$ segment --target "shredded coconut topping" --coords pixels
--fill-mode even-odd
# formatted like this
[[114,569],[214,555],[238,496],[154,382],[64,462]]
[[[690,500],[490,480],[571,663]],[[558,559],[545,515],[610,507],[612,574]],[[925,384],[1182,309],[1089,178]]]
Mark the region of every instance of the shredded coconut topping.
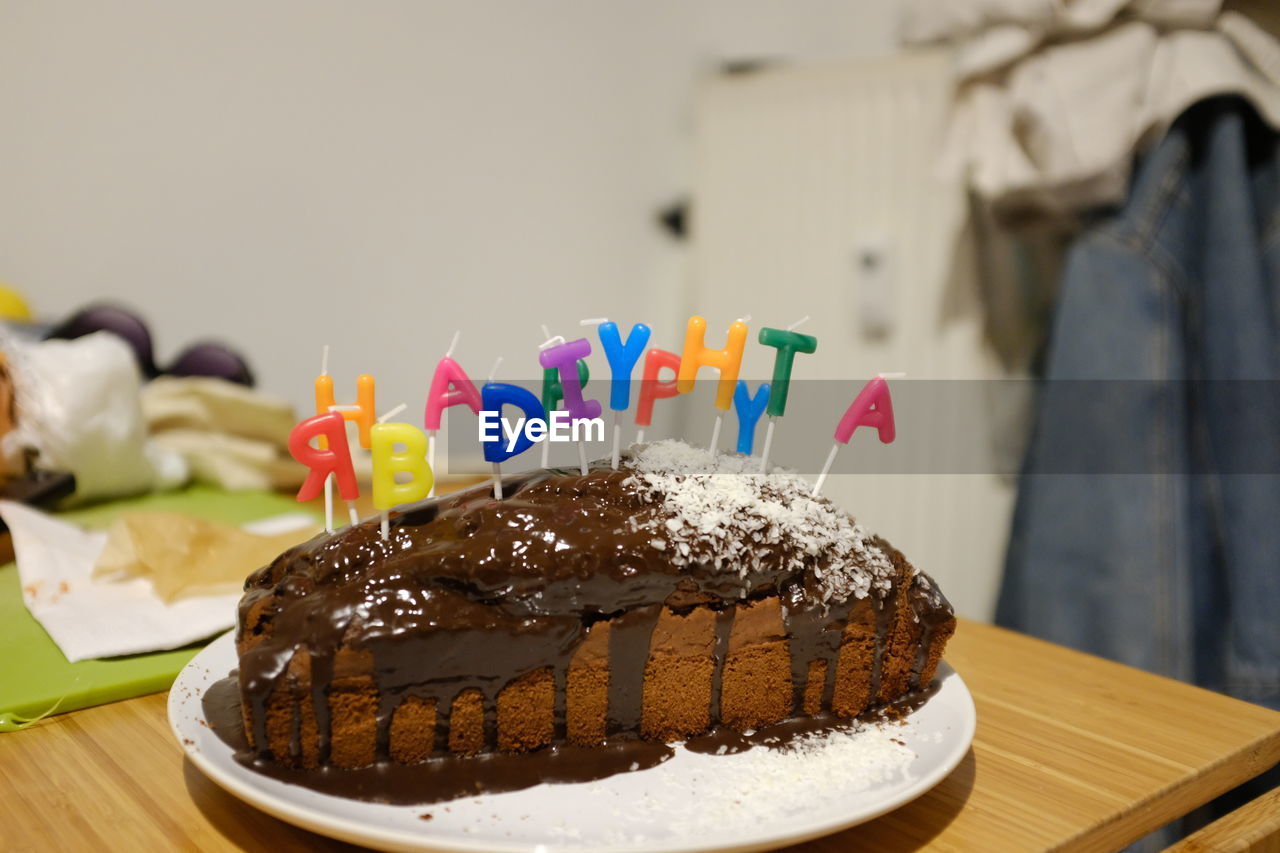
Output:
[[852,517],[825,498],[811,496],[812,486],[794,471],[775,467],[761,474],[758,459],[735,454],[715,454],[674,439],[634,447],[627,467],[645,500],[664,505],[673,515],[663,523],[647,522],[640,526],[653,532],[652,546],[667,549],[676,565],[710,561],[718,570],[736,571],[743,576],[760,566],[761,546],[784,545],[789,568],[812,570],[823,600],[866,597],[873,589],[884,591],[890,588],[894,570],[889,559]]

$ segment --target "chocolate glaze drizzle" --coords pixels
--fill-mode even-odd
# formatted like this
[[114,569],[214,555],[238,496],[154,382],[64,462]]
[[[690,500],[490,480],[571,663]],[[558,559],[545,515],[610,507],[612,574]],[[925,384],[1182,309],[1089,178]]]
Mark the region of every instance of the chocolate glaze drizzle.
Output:
[[[779,596],[792,656],[793,709],[799,714],[811,661],[825,661],[823,708],[830,707],[843,624],[861,600],[874,609],[876,644],[870,698],[878,698],[884,635],[893,616],[895,594],[872,588],[869,599],[825,600],[814,580],[821,556],[805,556],[802,569],[796,567],[797,546],[786,542],[760,545],[758,564],[746,569],[720,567],[711,558],[676,567],[653,537],[671,511],[645,496],[630,472],[597,465],[587,475],[551,468],[504,479],[502,500],[495,500],[488,485],[406,507],[391,514],[389,539],[381,540],[377,521],[366,521],[295,547],[248,578],[239,610],[240,691],[251,712],[253,741],[262,758],[267,756],[267,703],[276,687],[302,682],[307,663],[321,764],[329,759],[331,739],[329,689],[338,678],[372,675],[377,691],[377,761],[388,762],[391,717],[409,696],[436,703],[436,751],[449,747],[449,707],[463,691],[478,691],[484,710],[486,747],[496,746],[496,707],[499,692],[514,679],[550,666],[554,685],[555,750],[567,756],[565,691],[569,664],[593,622],[610,619],[607,734],[611,737],[637,732],[641,717],[643,677],[654,627],[665,606],[680,612],[704,604],[716,609],[716,665],[712,688],[712,723],[718,723],[722,672],[736,605],[767,594]],[[916,686],[934,628],[952,618],[949,606],[932,585],[911,584],[911,605],[923,636],[911,681]],[[291,754],[300,755],[301,724],[295,714]],[[615,746],[616,755],[632,756],[631,747]]]

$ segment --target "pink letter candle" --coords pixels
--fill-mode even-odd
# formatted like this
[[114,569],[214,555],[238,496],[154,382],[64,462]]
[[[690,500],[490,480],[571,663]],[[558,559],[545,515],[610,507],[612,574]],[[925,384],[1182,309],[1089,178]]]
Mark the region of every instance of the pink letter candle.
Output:
[[[456,333],[453,342],[443,358],[437,364],[428,393],[423,419],[428,438],[428,463],[434,471],[435,461],[436,439],[444,410],[455,405],[467,405],[477,416],[481,408],[480,393],[461,366],[451,356],[458,337]],[[434,483],[428,494],[434,495]]]
[[813,496],[818,495],[837,454],[839,447],[848,443],[856,429],[864,426],[876,429],[882,443],[890,443],[896,438],[896,431],[892,403],[887,382],[882,375],[868,382],[847,409],[836,427],[833,445],[813,490]]

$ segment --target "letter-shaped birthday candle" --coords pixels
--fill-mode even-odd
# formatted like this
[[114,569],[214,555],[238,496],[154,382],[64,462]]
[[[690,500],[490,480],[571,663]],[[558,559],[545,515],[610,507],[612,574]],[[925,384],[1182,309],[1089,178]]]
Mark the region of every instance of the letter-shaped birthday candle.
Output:
[[599,325],[598,332],[611,372],[609,407],[615,411],[625,411],[630,404],[631,376],[651,335],[651,329],[645,324],[634,324],[624,344],[621,339],[617,324],[611,321],[607,321]]
[[[452,358],[461,334],[460,330],[455,332],[450,344],[443,357],[437,364],[429,391],[424,413],[424,424],[428,438],[428,464],[434,472],[435,467],[437,438],[443,410],[455,405],[465,404],[477,415],[480,409],[480,400],[477,388],[457,362]],[[434,484],[429,491],[427,496],[434,496]]]
[[762,382],[753,397],[749,392],[747,382],[739,380],[736,387],[734,398],[734,406],[739,428],[736,448],[739,453],[749,456],[753,453],[754,435],[757,424],[772,396],[771,385]]
[[433,432],[440,429],[442,412],[447,408],[457,405],[467,405],[477,416],[482,408],[481,394],[460,365],[450,357],[444,357],[438,362],[430,387],[424,413],[424,425],[427,430]]
[[605,321],[599,325],[598,332],[611,372],[610,396],[609,405],[612,412],[612,441],[611,464],[614,471],[619,467],[621,430],[618,415],[630,406],[631,375],[651,335],[651,329],[643,324],[634,324],[625,343],[621,339],[617,324],[611,321]]
[[[548,413],[560,408],[564,398],[564,393],[559,377],[559,368],[552,367],[543,369],[541,401],[544,408]],[[585,389],[590,379],[590,370],[586,361],[580,359],[577,363],[577,373],[581,388]]]
[[568,411],[573,420],[598,418],[603,408],[597,400],[584,400],[582,392],[583,385],[579,378],[576,363],[590,354],[592,346],[585,337],[549,347],[539,352],[539,362],[544,369],[555,368],[559,373],[564,409]]
[[693,316],[688,322],[677,382],[679,393],[686,394],[694,390],[697,371],[705,365],[719,370],[719,379],[715,402],[716,408],[725,412],[731,407],[748,331],[747,324],[740,320],[734,322],[730,327],[725,348],[719,351],[705,346],[706,320],[700,316]]
[[[428,448],[426,434],[410,423],[376,423],[372,428],[372,501],[376,509],[387,510],[397,505],[415,502],[425,498],[431,490],[434,480],[433,472],[425,457]],[[407,482],[397,482],[396,474],[407,473],[411,479]],[[404,450],[396,451],[397,445],[402,446]]]
[[[603,409],[599,401],[583,399],[581,383],[577,374],[576,363],[590,354],[591,346],[587,338],[580,338],[543,349],[538,356],[543,369],[555,367],[559,370],[564,406],[573,421],[599,418]],[[581,474],[585,476],[588,471],[584,439],[578,438],[578,448]]]
[[[635,420],[639,428],[636,439],[637,443],[643,443],[644,428],[651,425],[654,402],[659,399],[674,397],[679,393],[677,381],[681,361],[678,354],[655,348],[646,352]],[[664,368],[672,371],[672,378],[668,380],[660,380],[660,372]]]
[[[341,417],[357,423],[360,445],[368,450],[371,441],[370,430],[376,419],[375,408],[375,380],[371,375],[363,374],[357,378],[357,400],[353,408],[346,408],[338,413]],[[325,373],[315,379],[315,398],[317,414],[328,414],[335,405],[333,377]],[[321,448],[325,447],[326,439],[322,439]],[[347,440],[343,432],[343,441]]]
[[784,415],[789,392],[789,384],[795,353],[810,354],[816,352],[817,338],[793,331],[796,326],[808,320],[807,316],[786,329],[762,328],[758,337],[760,344],[777,348],[772,378],[771,389],[767,410],[769,416],[759,469],[762,474],[767,471],[776,418]]
[[856,429],[863,426],[876,429],[882,443],[890,443],[896,438],[896,429],[891,398],[887,382],[882,375],[868,382],[847,409],[837,425],[834,435],[835,441],[813,490],[814,497],[819,493],[840,446],[847,445]]
[[[326,412],[303,420],[292,429],[289,439],[289,449],[292,456],[310,470],[296,496],[299,501],[314,500],[331,474],[337,482],[340,496],[347,503],[354,523],[355,517],[353,502],[360,496],[346,436],[345,420],[340,412]],[[332,512],[329,506],[326,515],[326,530],[332,531]],[[311,442],[327,438],[326,447],[313,446]]]
[[[544,368],[541,401],[548,416],[554,411],[560,408],[564,398],[563,388],[560,381],[558,368]],[[581,387],[585,390],[590,378],[590,371],[586,360],[578,359],[577,364],[577,372]],[[541,466],[545,468],[549,467],[549,458],[550,440],[543,439],[541,453]]]
[[817,338],[793,331],[770,328],[761,328],[758,338],[760,345],[777,348],[771,382],[771,389],[767,412],[770,417],[781,417],[785,412],[789,389],[789,384],[795,353],[811,354],[815,352],[817,347]]
[[[546,420],[547,414],[537,396],[527,389],[512,384],[488,382],[481,388],[482,410],[486,413],[496,413],[500,421],[504,406],[510,405],[521,409],[526,423],[535,419]],[[493,470],[494,496],[498,499],[502,498],[500,463],[528,450],[534,443],[525,430],[521,430],[509,451],[503,429],[499,426],[495,440],[482,440],[484,459],[492,464]]]
[[868,382],[850,405],[840,420],[834,434],[835,440],[841,444],[847,444],[858,427],[866,426],[876,429],[882,443],[891,443],[895,438],[896,432],[893,408],[887,381],[882,377],[876,377]]

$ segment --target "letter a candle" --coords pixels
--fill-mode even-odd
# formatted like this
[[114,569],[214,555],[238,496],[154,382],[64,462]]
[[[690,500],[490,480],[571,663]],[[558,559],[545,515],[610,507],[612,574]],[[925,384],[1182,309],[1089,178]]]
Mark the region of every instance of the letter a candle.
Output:
[[899,374],[882,374],[867,383],[850,405],[840,420],[834,434],[835,441],[811,493],[815,497],[819,494],[840,447],[847,444],[858,427],[867,426],[877,430],[881,442],[889,444],[897,437],[893,409],[886,377]]
[[[452,357],[461,333],[456,331],[450,345],[444,356],[437,364],[428,394],[424,414],[424,426],[427,431],[428,443],[428,464],[434,472],[437,435],[441,425],[441,416],[444,409],[460,404],[467,405],[477,416],[481,410],[481,395],[464,370]],[[434,496],[434,481],[427,495]]]

